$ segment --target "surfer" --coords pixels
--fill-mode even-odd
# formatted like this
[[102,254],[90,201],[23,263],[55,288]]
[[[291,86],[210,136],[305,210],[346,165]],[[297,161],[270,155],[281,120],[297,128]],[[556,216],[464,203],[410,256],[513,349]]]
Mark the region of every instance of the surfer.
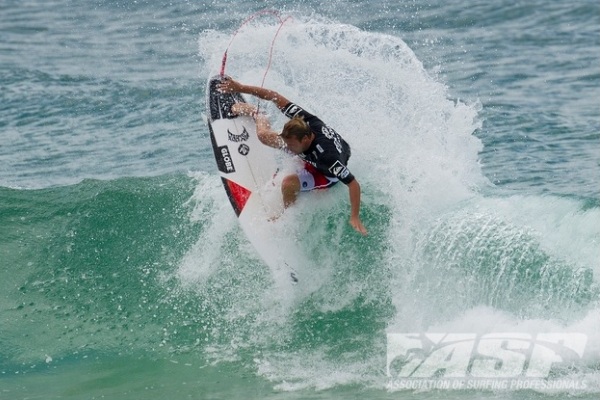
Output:
[[281,188],[283,197],[284,207],[288,207],[294,203],[300,191],[329,188],[341,180],[348,187],[351,207],[350,225],[358,232],[366,236],[367,232],[359,217],[361,191],[358,181],[347,168],[347,163],[351,153],[349,145],[338,133],[316,117],[278,93],[272,90],[256,86],[246,85],[225,76],[217,88],[222,92],[227,93],[239,92],[248,94],[274,103],[290,120],[284,126],[280,135],[272,130],[270,123],[265,115],[258,113],[256,107],[247,103],[236,103],[232,108],[232,112],[236,115],[249,115],[255,119],[257,127],[257,135],[263,144],[276,148],[286,150],[300,157],[304,162],[304,168],[295,174],[284,177]]

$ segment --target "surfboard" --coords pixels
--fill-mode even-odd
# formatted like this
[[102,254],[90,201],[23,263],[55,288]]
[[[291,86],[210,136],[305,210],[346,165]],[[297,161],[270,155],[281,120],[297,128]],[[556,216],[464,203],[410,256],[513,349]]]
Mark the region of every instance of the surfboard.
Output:
[[298,283],[298,273],[289,261],[284,249],[278,243],[272,219],[283,212],[283,205],[280,191],[276,180],[278,171],[276,150],[261,143],[256,134],[256,125],[254,119],[248,116],[237,116],[232,114],[231,107],[237,102],[247,102],[240,93],[222,93],[216,88],[223,76],[217,75],[210,78],[207,85],[207,117],[211,143],[216,163],[226,194],[244,232],[259,255],[273,270],[288,274],[293,284]]

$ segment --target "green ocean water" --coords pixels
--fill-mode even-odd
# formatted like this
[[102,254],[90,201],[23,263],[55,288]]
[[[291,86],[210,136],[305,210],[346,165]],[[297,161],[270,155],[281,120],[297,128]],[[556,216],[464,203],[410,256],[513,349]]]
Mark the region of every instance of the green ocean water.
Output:
[[[87,180],[72,186],[31,191],[2,189],[3,209],[2,216],[4,265],[11,269],[3,272],[9,279],[3,280],[2,321],[2,373],[5,378],[7,397],[14,391],[25,395],[43,387],[45,380],[37,381],[41,375],[54,382],[57,397],[91,393],[137,397],[141,388],[147,391],[149,398],[158,398],[171,389],[184,394],[230,391],[228,380],[240,374],[255,382],[263,393],[271,393],[269,387],[243,368],[256,356],[255,349],[245,349],[244,340],[248,340],[273,352],[339,342],[332,354],[342,355],[358,345],[343,342],[344,337],[370,344],[373,333],[383,330],[385,318],[394,311],[388,301],[362,298],[353,299],[354,306],[332,313],[318,312],[313,298],[295,311],[289,337],[264,338],[259,329],[269,329],[269,325],[254,320],[263,310],[249,302],[260,298],[259,291],[269,285],[269,274],[255,257],[240,257],[238,248],[245,240],[239,232],[231,232],[221,251],[230,250],[232,259],[222,261],[218,270],[203,287],[183,287],[176,275],[179,262],[203,229],[202,222],[190,223],[190,205],[185,204],[192,194],[194,180],[174,177],[123,179],[108,182]],[[197,356],[199,351],[215,351],[221,346],[233,359],[217,367]],[[353,250],[365,260],[376,256],[379,246]],[[190,388],[178,388],[168,380],[187,374]],[[334,326],[345,320],[361,322],[350,331],[339,330]],[[366,212],[368,222],[386,224],[377,210]],[[350,273],[378,282],[372,272],[358,269]],[[147,382],[154,375],[162,376],[163,384]],[[30,377],[39,387],[21,392],[19,388],[29,388]],[[243,385],[232,392],[243,394]],[[83,381],[72,388],[73,379]],[[207,373],[200,383],[193,380]],[[344,236],[352,236],[347,227]],[[137,382],[137,373],[145,383]],[[216,383],[214,390],[205,387]]]
[[[433,326],[485,304],[491,308],[474,314],[516,315],[517,320],[560,320],[567,324],[584,319],[593,308],[599,292],[590,269],[574,269],[539,249],[533,238],[499,223],[470,221],[458,232],[456,220],[445,221],[430,231],[419,267],[410,273],[410,263],[402,264],[405,284],[399,284],[381,256],[391,249],[385,239],[390,217],[387,207],[367,206],[363,213],[366,225],[373,226],[368,240],[357,237],[345,223],[345,208],[329,204],[327,216],[320,209],[302,230],[327,220],[316,243],[310,240],[304,243],[330,273],[318,277],[326,282],[309,294],[272,292],[271,274],[232,223],[218,250],[220,257],[210,271],[200,274],[181,267],[207,251],[198,240],[213,231],[203,220],[189,217],[199,210],[193,196],[196,180],[181,176],[103,181],[88,180],[66,187],[32,190],[2,189],[2,252],[5,256],[2,286],[2,383],[4,398],[86,398],[90,397],[163,398],[168,395],[184,398],[396,398],[398,394],[378,389],[387,380],[381,366],[385,364],[386,330],[401,308],[410,313],[420,312],[418,326]],[[479,391],[452,392],[450,397],[482,398]],[[412,300],[412,304],[394,305],[397,292]],[[338,240],[323,249],[322,239],[335,233]],[[505,273],[499,273],[496,259],[498,251],[508,253],[501,257]],[[274,296],[296,297],[292,305],[284,305]],[[347,367],[352,379],[342,384],[332,384],[330,379],[343,381]],[[509,392],[500,398],[522,398],[523,392]],[[328,253],[344,254],[344,260],[327,260]],[[468,245],[471,235],[478,235],[479,247]],[[331,377],[311,375],[318,370],[334,373]],[[434,393],[405,395],[417,398],[438,396]],[[418,317],[412,315],[406,326],[414,328]],[[308,390],[305,379],[318,388]],[[450,243],[447,236],[462,238]]]
[[[65,2],[4,2],[0,7],[0,133],[4,141],[0,149],[0,399],[182,399],[398,399],[481,399],[596,398],[600,389],[599,227],[600,117],[596,101],[600,93],[598,5],[590,0],[564,4],[539,0],[526,4],[336,1],[324,5],[312,1],[228,2]],[[229,205],[215,167],[205,119],[205,82],[220,66],[222,53],[242,20],[268,5],[294,17],[278,36],[266,84],[283,92],[333,125],[353,146],[351,169],[363,188],[362,218],[370,233],[363,239],[349,227],[346,188],[304,196],[282,218],[287,245],[306,255],[299,285],[284,290],[244,236]],[[390,387],[388,334],[412,333],[582,333],[587,339],[586,350],[571,363],[555,363],[550,379],[585,383],[585,388],[554,390],[396,390]],[[230,48],[227,72],[245,81],[261,83],[277,23],[263,17],[242,29]],[[284,121],[276,110],[265,108],[276,127]]]

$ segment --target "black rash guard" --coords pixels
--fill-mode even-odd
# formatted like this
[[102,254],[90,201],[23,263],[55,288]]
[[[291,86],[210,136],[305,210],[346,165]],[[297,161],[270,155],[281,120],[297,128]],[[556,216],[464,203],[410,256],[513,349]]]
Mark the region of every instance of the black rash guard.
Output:
[[322,120],[308,112],[296,104],[290,102],[281,110],[286,117],[293,118],[300,115],[308,124],[315,137],[308,150],[297,155],[306,162],[312,165],[325,176],[338,179],[347,185],[355,179],[346,166],[351,154],[350,146],[335,130],[327,126]]

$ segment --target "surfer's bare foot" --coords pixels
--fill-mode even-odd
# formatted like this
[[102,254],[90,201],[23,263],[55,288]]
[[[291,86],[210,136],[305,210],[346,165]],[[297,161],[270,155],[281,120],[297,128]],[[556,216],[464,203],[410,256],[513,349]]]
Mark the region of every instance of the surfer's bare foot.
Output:
[[257,107],[251,104],[247,103],[235,103],[231,108],[231,110],[232,114],[240,116],[252,116],[256,115],[257,111]]

